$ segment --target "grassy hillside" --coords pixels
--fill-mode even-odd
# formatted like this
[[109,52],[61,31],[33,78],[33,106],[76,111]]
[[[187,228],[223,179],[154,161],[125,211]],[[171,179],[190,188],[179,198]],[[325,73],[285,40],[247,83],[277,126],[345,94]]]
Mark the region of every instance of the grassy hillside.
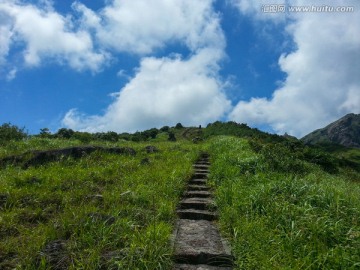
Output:
[[[131,145],[137,152],[136,156],[109,154],[96,152],[80,159],[64,158],[63,160],[25,169],[15,166],[9,166],[0,171],[0,269],[12,269],[16,267],[20,269],[106,269],[168,269],[171,264],[169,239],[175,216],[175,208],[186,180],[190,177],[192,165],[199,151],[196,146],[186,142],[160,142],[155,144],[159,152],[148,154],[144,149],[147,143],[132,143]],[[52,141],[58,148],[76,143],[76,141]],[[33,139],[27,142],[28,149],[38,145],[38,139]]]
[[[34,150],[60,149],[68,146],[93,145],[108,147],[129,147],[135,150],[136,155],[108,153],[99,150],[82,157],[62,156],[57,160],[24,167],[24,162],[3,164],[0,170],[0,269],[171,269],[171,258],[172,252],[169,240],[173,229],[176,205],[192,172],[192,165],[202,151],[207,151],[211,158],[211,183],[214,189],[220,217],[219,223],[223,233],[231,242],[237,265],[235,269],[358,269],[360,265],[360,159],[360,150],[333,146],[321,147],[309,147],[296,140],[260,132],[243,124],[217,122],[205,128],[166,127],[129,135],[112,133],[100,134],[72,133],[68,130],[60,131],[62,135],[20,136],[13,141],[8,135],[5,143],[0,144],[0,159]],[[150,144],[159,150],[148,154],[145,148]],[[168,141],[172,135],[177,141]],[[30,158],[29,152],[24,158]]]
[[360,265],[360,195],[359,174],[355,172],[351,174],[345,170],[333,170],[326,172],[323,166],[306,161],[302,157],[302,149],[296,150],[288,148],[282,144],[263,144],[249,140],[230,137],[217,137],[210,140],[209,151],[212,158],[211,177],[213,185],[216,190],[216,197],[221,218],[220,223],[223,231],[230,239],[236,259],[238,269],[358,269]]

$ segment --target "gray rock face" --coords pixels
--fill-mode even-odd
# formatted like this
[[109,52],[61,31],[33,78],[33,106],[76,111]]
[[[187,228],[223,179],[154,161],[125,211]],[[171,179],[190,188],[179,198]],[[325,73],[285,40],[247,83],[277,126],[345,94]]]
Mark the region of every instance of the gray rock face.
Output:
[[203,155],[201,159],[194,165],[195,172],[188,184],[187,190],[184,194],[177,211],[179,218],[176,225],[176,229],[173,236],[174,242],[174,270],[228,270],[232,269],[233,261],[233,257],[226,241],[222,238],[216,225],[213,221],[217,219],[216,207],[212,197],[211,189],[206,185],[209,172],[210,163],[207,155]]

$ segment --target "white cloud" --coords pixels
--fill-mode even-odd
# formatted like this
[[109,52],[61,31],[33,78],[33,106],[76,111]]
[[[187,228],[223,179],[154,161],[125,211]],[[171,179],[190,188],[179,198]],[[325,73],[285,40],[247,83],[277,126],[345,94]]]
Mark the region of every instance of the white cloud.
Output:
[[95,31],[95,35],[99,43],[108,48],[118,51],[130,52],[138,54],[148,54],[172,42],[180,42],[187,46],[190,50],[195,51],[200,48],[212,46],[217,47],[224,47],[224,39],[220,38],[222,33],[219,23],[219,19],[212,9],[212,4],[213,0],[191,1],[185,0],[172,1],[158,0],[149,1],[145,0],[135,0],[127,1],[113,0],[103,9],[98,14],[79,2],[73,3],[73,8],[81,14],[82,28]]
[[[261,21],[272,20],[273,23],[285,22],[287,17],[284,13],[280,12],[270,12],[272,7],[278,7],[279,5],[283,5],[290,1],[286,0],[262,0],[258,1],[250,0],[226,0],[231,4],[237,8],[238,8],[241,13],[249,16],[253,16],[256,19]],[[290,0],[293,1],[295,0]]]
[[69,111],[63,120],[63,124],[70,128],[91,131],[103,131],[107,130],[122,131],[133,131],[166,125],[173,125],[175,121],[188,125],[206,124],[223,116],[230,109],[230,103],[222,91],[223,83],[216,76],[218,67],[215,60],[221,56],[222,51],[210,49],[204,49],[186,61],[177,56],[160,58],[147,57],[142,60],[135,76],[120,92],[116,99],[107,109],[103,116],[87,116],[79,114],[76,110]]
[[11,81],[12,80],[16,77],[17,71],[17,70],[18,69],[14,68],[12,69],[11,69],[8,73],[6,77],[7,81]]
[[[10,28],[5,25],[0,25],[0,66],[4,64],[6,60],[6,56],[7,56],[9,52],[12,34]],[[1,17],[0,19],[0,24],[1,22]]]
[[[73,8],[81,14],[82,28],[93,32],[99,44],[114,51],[135,53],[140,55],[152,53],[158,49],[163,48],[176,42],[188,47],[191,53],[187,59],[175,54],[163,58],[147,57],[142,58],[140,65],[136,70],[135,75],[118,93],[111,95],[116,99],[108,107],[103,115],[96,115],[90,116],[80,113],[74,109],[69,111],[62,120],[65,127],[89,131],[134,131],[181,122],[186,125],[193,125],[206,124],[222,117],[230,108],[230,102],[222,91],[226,82],[222,82],[218,74],[219,68],[218,64],[224,56],[225,39],[219,23],[219,17],[214,11],[212,6],[213,0],[193,1],[182,0],[176,1],[155,0],[150,2],[145,0],[120,1],[114,0],[97,14],[79,2],[74,4]],[[117,75],[124,76],[125,72],[121,70]]]
[[25,45],[24,56],[25,63],[30,66],[37,66],[41,64],[44,59],[49,59],[54,60],[60,63],[65,63],[77,70],[81,70],[88,69],[94,71],[98,71],[107,59],[108,55],[101,51],[96,52],[90,35],[88,32],[75,29],[71,17],[65,17],[52,10],[50,1],[42,1],[42,8],[31,4],[26,4],[20,1],[5,1],[0,4],[0,14],[8,19],[2,22],[6,24],[2,26],[2,32],[6,30],[10,31],[7,36],[3,37],[0,42],[0,54],[5,55],[8,51],[11,44],[9,36],[14,36],[11,42]]
[[[336,4],[355,6],[355,13],[301,13],[291,14],[292,20],[287,29],[292,36],[297,47],[295,51],[287,55],[283,54],[278,61],[282,70],[288,74],[281,88],[275,90],[271,99],[259,98],[254,98],[249,101],[240,101],[228,117],[233,120],[259,125],[268,124],[278,133],[287,132],[297,136],[302,136],[315,129],[319,128],[349,112],[360,113],[360,78],[359,74],[360,66],[360,31],[358,27],[360,20],[359,12],[360,6],[359,1],[341,1]],[[320,5],[325,3],[316,0],[313,4]],[[298,0],[298,4],[304,3]]]

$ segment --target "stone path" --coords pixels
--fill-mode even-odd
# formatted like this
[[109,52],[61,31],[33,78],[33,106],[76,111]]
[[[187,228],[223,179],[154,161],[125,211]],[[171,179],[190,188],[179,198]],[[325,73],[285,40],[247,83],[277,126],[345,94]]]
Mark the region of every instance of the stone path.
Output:
[[199,160],[194,165],[194,174],[192,178],[188,183],[187,190],[184,194],[177,211],[179,218],[176,225],[176,229],[174,233],[174,257],[173,259],[175,263],[174,270],[228,270],[232,269],[233,259],[229,248],[225,240],[221,237],[217,227],[214,222],[217,218],[216,208],[213,201],[211,191],[207,184],[207,180],[209,172],[209,155],[203,154]]

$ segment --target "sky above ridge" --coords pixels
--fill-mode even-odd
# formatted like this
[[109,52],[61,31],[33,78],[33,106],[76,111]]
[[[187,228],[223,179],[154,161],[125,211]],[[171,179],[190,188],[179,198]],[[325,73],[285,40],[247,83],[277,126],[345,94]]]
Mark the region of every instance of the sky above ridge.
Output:
[[93,0],[0,0],[0,124],[9,122],[24,128],[33,134],[46,127],[54,132],[62,127],[91,132],[115,131],[130,132],[168,125],[172,126],[179,122],[186,126],[204,125],[216,121],[236,121],[269,132],[281,134],[286,133],[300,137],[335,120],[348,113],[360,113],[360,0],[259,0]]

